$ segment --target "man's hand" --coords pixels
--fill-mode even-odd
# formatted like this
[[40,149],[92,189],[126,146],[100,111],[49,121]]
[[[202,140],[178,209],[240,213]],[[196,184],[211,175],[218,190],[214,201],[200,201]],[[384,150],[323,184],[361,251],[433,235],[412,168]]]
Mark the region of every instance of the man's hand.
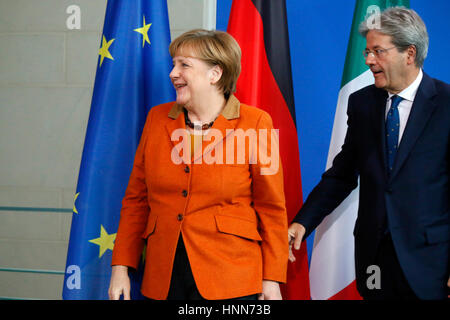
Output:
[[299,250],[301,245],[302,240],[305,234],[306,230],[304,226],[298,223],[293,222],[290,226],[288,230],[289,248],[289,260],[293,263],[296,259],[294,255],[292,249],[293,245],[295,250]]
[[122,294],[125,300],[130,300],[130,280],[128,274],[128,267],[126,266],[117,265],[112,267],[112,271],[109,290],[108,289],[109,300],[119,300]]
[[280,290],[279,283],[275,281],[267,280],[263,280],[262,285],[262,292],[259,296],[258,300],[282,300],[281,292]]
[[[447,283],[448,288],[450,288],[450,276]],[[450,298],[450,295],[448,295],[448,298]]]

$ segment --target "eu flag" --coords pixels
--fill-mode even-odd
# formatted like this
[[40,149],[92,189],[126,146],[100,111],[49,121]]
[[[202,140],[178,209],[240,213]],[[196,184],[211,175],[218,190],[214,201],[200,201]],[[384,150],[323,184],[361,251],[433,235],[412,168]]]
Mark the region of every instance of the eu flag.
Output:
[[[74,208],[63,289],[63,299],[107,299],[111,268],[111,256],[120,217],[121,202],[127,186],[135,154],[148,111],[153,106],[174,100],[174,91],[169,78],[171,60],[168,50],[170,38],[167,5],[166,0],[110,0],[107,5],[104,27],[102,34],[93,95],[74,204]],[[132,278],[131,298],[139,298],[140,282],[139,271]]]

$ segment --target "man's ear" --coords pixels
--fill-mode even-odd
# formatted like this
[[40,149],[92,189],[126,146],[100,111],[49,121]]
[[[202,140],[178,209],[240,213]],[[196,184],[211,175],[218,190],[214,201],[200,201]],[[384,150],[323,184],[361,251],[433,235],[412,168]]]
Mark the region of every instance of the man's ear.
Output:
[[406,51],[407,55],[407,63],[408,65],[416,63],[415,62],[416,57],[417,53],[417,50],[415,46],[413,45],[410,45]]

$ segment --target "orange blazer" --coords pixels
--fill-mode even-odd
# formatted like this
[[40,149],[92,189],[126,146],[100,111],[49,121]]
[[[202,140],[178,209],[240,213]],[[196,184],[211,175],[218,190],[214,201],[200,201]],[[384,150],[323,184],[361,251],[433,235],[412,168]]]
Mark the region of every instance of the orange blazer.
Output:
[[[112,265],[125,265],[136,269],[142,256],[145,243],[145,266],[141,290],[144,296],[154,299],[166,299],[169,291],[172,269],[178,238],[182,234],[194,278],[200,294],[207,300],[226,299],[262,292],[262,279],[286,282],[288,254],[288,235],[281,161],[279,157],[276,135],[271,135],[272,121],[267,113],[257,108],[241,104],[234,96],[230,96],[226,105],[205,138],[202,149],[190,158],[190,139],[182,134],[186,130],[182,107],[172,102],[153,107],[149,113],[135,157],[133,169],[122,205],[120,222],[113,252]],[[250,138],[252,131],[256,133],[258,144],[239,144],[237,134],[247,133]],[[251,157],[255,149],[268,149],[267,156]],[[271,153],[279,158],[278,168],[269,160]],[[272,165],[272,173],[261,173]],[[245,153],[244,161],[240,158],[241,152]]]

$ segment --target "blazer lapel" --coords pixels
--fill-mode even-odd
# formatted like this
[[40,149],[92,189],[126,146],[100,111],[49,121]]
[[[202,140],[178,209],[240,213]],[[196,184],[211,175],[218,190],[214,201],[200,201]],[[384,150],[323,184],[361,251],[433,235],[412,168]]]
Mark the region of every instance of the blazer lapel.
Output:
[[[240,103],[238,99],[233,95],[231,95],[228,100],[221,114],[217,118],[209,131],[206,135],[204,139],[206,146],[203,150],[203,156],[207,156],[214,150],[217,148],[220,148],[215,151],[222,149],[224,152],[223,140],[229,135],[233,132],[237,124],[236,118],[237,120],[240,116]],[[215,152],[215,158],[222,156],[223,160],[223,154],[219,156],[218,152]],[[197,153],[194,158],[194,162],[198,157]]]
[[184,162],[185,164],[198,163],[203,160],[200,158],[211,152],[225,139],[227,135],[231,134],[236,126],[238,122],[232,120],[240,118],[240,101],[233,95],[231,95],[228,100],[222,112],[217,118],[209,131],[204,138],[203,148],[197,149],[192,159],[190,154],[191,146],[190,138],[184,120],[183,106],[181,106],[175,103],[168,115],[171,120],[166,123],[166,129],[169,137],[174,147],[171,156],[176,157],[176,161]]
[[387,169],[386,156],[385,129],[385,112],[386,100],[388,96],[387,92],[381,89],[375,88],[374,95],[374,99],[370,99],[374,103],[372,106],[372,123],[375,134],[374,136],[377,137],[377,148],[379,153],[381,164],[382,162],[384,170],[387,179],[387,174],[386,167]]
[[436,106],[432,99],[436,94],[436,89],[431,78],[424,73],[423,79],[419,87],[415,98],[412,107],[406,127],[401,140],[394,164],[394,167],[391,176],[391,180],[395,177],[408,157],[415,143],[424,129]]
[[[234,131],[237,121],[227,120],[221,113],[218,117],[209,131],[204,138],[204,144],[203,153],[199,155],[196,154],[194,158],[194,164],[196,160],[198,161],[199,156],[207,157],[215,149],[215,159],[221,157],[222,162],[224,158],[222,153],[226,151],[223,145],[224,139]],[[222,154],[218,153],[221,148]]]
[[190,142],[188,132],[185,125],[184,120],[184,116],[182,110],[182,106],[175,104],[174,105],[168,115],[170,119],[165,125],[168,135],[169,139],[173,145],[173,148],[171,154],[172,160],[178,163],[184,162],[185,164],[189,164],[191,159],[190,154]]

